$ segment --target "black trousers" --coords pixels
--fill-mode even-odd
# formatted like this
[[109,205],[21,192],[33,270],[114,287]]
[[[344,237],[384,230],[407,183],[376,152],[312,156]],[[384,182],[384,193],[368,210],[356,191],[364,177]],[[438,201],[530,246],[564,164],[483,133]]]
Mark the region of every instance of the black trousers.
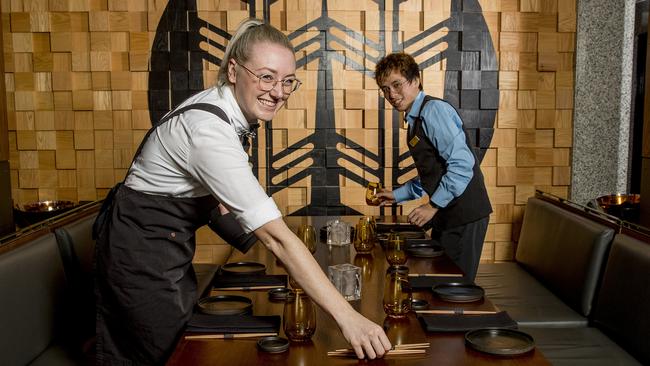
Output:
[[487,230],[489,217],[485,217],[476,221],[457,227],[442,231],[432,230],[431,237],[436,240],[444,247],[447,254],[464,273],[466,278],[471,281],[474,281],[476,275]]

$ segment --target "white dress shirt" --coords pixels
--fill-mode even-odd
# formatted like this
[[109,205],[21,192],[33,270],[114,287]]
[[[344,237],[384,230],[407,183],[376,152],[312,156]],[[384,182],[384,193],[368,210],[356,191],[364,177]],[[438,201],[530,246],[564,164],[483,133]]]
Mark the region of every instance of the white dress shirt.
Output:
[[230,117],[230,124],[211,113],[201,110],[189,110],[159,126],[149,137],[140,154],[132,166],[124,183],[130,188],[143,193],[173,197],[199,197],[211,194],[231,211],[247,233],[252,231],[272,220],[282,216],[272,198],[265,193],[254,175],[248,162],[248,156],[243,148],[240,136],[249,131],[249,125],[237,103],[230,87],[226,86],[221,88],[213,87],[193,95],[181,104],[178,108],[194,103],[209,103],[219,107]]

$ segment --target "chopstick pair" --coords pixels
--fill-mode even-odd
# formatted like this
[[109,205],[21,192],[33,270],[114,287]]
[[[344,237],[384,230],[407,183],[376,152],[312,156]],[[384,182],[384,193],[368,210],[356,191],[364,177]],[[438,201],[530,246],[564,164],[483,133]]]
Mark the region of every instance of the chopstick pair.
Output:
[[[426,349],[430,347],[430,343],[417,343],[413,344],[404,344],[394,345],[392,349],[386,352],[385,356],[412,355],[418,355],[426,353]],[[356,357],[356,352],[352,349],[349,348],[345,349],[338,349],[334,351],[330,351],[326,354],[329,356],[336,357]]]
[[420,273],[422,274],[415,273],[411,273],[407,276],[412,277],[463,277],[463,274],[459,274],[455,273],[454,274],[446,273]]
[[453,309],[448,310],[416,310],[415,312],[418,314],[428,314],[451,315],[471,315],[492,314],[496,314],[498,311],[487,311],[475,310]]
[[274,285],[270,285],[268,286],[259,286],[237,287],[225,287],[213,288],[212,291],[229,291],[227,290],[235,291],[239,291],[260,290],[266,290],[270,289],[281,288],[285,286]]
[[214,334],[190,335],[183,337],[187,340],[197,340],[218,339],[224,339],[247,338],[252,338],[270,336],[277,336],[277,333],[273,332],[274,333],[236,333]]

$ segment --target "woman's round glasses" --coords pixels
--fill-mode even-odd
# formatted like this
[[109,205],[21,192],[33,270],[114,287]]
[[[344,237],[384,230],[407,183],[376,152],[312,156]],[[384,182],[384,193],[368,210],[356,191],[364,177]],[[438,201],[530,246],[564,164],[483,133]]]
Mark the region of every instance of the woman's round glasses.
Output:
[[272,75],[268,74],[264,74],[258,75],[246,67],[235,60],[235,63],[244,69],[258,80],[258,85],[261,90],[267,92],[273,89],[278,82],[280,83],[283,93],[289,94],[298,89],[298,88],[302,83],[301,81],[295,78],[287,78],[280,80],[276,80]]

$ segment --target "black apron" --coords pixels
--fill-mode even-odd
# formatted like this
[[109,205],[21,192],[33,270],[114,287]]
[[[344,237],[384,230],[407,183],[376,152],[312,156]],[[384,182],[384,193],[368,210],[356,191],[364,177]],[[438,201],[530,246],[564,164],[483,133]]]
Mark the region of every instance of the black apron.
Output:
[[[196,295],[196,277],[191,263],[195,252],[195,231],[207,223],[210,213],[219,204],[212,195],[190,198],[179,198],[145,194],[134,190],[120,183],[113,188],[105,200],[94,226],[94,234],[97,240],[95,288],[97,305],[97,362],[101,365],[160,365],[165,363],[191,315]],[[139,155],[150,134],[159,126],[176,116],[190,109],[206,110],[229,122],[225,113],[215,105],[201,103],[187,106],[170,114],[154,125],[145,137],[134,157],[134,161]]]
[[[442,231],[461,226],[489,216],[492,211],[478,159],[472,148],[466,132],[463,126],[466,143],[474,157],[473,176],[462,194],[454,199],[445,207],[440,209],[429,223],[424,226],[425,229],[432,228],[438,231]],[[407,134],[407,145],[412,156],[424,191],[431,197],[439,185],[442,178],[447,173],[447,163],[423,131],[421,113],[427,102],[431,100],[437,100],[447,103],[443,100],[426,95],[417,116]]]

